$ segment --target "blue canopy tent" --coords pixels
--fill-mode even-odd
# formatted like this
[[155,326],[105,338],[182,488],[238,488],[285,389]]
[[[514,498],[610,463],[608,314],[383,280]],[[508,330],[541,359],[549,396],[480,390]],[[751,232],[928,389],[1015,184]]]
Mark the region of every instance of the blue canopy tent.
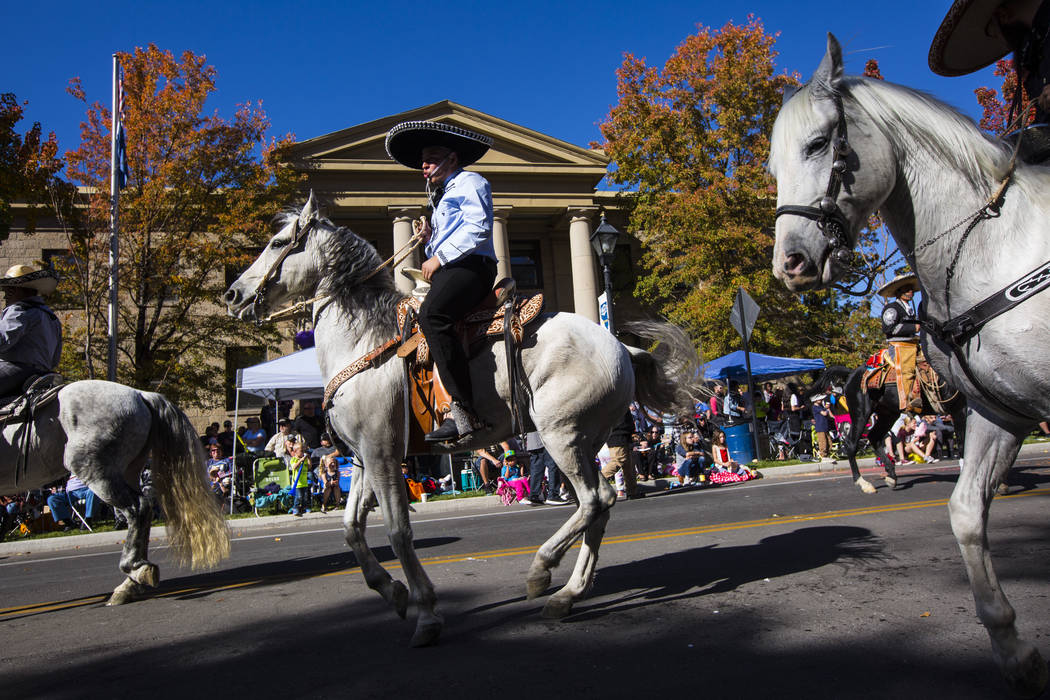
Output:
[[[785,358],[750,352],[750,361],[753,380],[767,380],[826,368],[823,359]],[[705,364],[703,369],[705,380],[731,380],[746,381],[747,373],[743,349],[739,350]]]

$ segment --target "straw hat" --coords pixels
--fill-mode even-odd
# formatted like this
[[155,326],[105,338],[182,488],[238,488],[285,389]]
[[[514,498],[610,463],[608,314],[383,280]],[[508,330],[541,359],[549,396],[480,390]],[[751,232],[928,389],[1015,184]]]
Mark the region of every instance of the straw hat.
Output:
[[9,268],[0,280],[0,287],[15,287],[32,289],[42,295],[47,295],[54,291],[58,283],[58,277],[56,272],[49,268],[38,269],[28,265],[18,264]]
[[899,274],[892,280],[877,290],[877,294],[886,298],[894,298],[899,296],[906,291],[919,291],[919,282],[917,276],[913,274]]
[[448,148],[458,154],[460,167],[467,167],[479,160],[493,144],[493,138],[450,124],[431,121],[410,121],[397,124],[388,132],[385,143],[386,151],[391,158],[409,168],[422,169],[422,152],[425,148],[439,146]]
[[943,76],[958,76],[968,74],[987,66],[1010,52],[1011,48],[1000,32],[993,16],[997,8],[1003,4],[1003,0],[955,0],[934,36],[927,60],[932,71]]

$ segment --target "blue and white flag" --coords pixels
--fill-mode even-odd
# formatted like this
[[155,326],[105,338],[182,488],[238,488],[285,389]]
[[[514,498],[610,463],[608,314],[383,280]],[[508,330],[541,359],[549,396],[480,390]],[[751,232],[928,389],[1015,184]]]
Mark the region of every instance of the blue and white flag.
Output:
[[117,182],[118,190],[125,187],[130,174],[127,158],[125,130],[124,126],[125,112],[123,67],[119,65],[118,70],[116,116],[117,114],[116,129],[116,149],[113,155],[117,168]]

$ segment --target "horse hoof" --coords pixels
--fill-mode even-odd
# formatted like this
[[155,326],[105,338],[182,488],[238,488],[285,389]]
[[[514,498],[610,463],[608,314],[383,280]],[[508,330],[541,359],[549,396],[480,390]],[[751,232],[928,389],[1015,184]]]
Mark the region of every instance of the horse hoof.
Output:
[[572,600],[565,598],[551,597],[545,605],[541,613],[542,617],[548,619],[562,619],[570,614],[572,606]]
[[856,484],[864,493],[868,494],[872,494],[876,493],[875,487],[870,484],[867,480],[861,477],[856,480]]
[[527,599],[532,600],[543,594],[550,586],[552,576],[550,570],[541,570],[540,574],[533,576],[529,576],[526,581],[527,593]]
[[439,616],[437,619],[423,623],[422,621],[418,624],[410,642],[410,646],[414,648],[429,646],[435,644],[439,639],[443,626],[443,622]]
[[140,599],[145,597],[146,588],[129,578],[126,578],[121,584],[116,587],[107,602],[106,606],[117,606],[126,604]]
[[896,487],[897,481],[895,478],[887,476],[884,480],[887,486],[892,489]]
[[157,588],[159,581],[159,570],[157,566],[152,564],[144,564],[134,569],[128,574],[128,578],[137,583],[148,587]]
[[409,593],[406,587],[399,581],[392,581],[391,588],[390,602],[401,619],[405,619],[409,600]]
[[1002,496],[1008,495],[1009,491],[1009,485],[1004,482],[999,484],[996,488],[996,494]]
[[1007,682],[1013,692],[1020,697],[1031,698],[1038,696],[1044,691],[1048,683],[1048,670],[1047,665],[1036,648],[1027,642],[1022,642],[1022,649],[1018,654],[1016,662],[1008,664],[1003,670]]

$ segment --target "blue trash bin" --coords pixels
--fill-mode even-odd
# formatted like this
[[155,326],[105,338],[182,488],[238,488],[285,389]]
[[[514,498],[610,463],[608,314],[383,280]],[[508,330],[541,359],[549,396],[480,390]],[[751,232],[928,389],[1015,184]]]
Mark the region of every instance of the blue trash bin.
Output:
[[753,426],[751,422],[747,422],[725,427],[726,442],[731,459],[741,464],[749,464],[755,457],[753,435]]

